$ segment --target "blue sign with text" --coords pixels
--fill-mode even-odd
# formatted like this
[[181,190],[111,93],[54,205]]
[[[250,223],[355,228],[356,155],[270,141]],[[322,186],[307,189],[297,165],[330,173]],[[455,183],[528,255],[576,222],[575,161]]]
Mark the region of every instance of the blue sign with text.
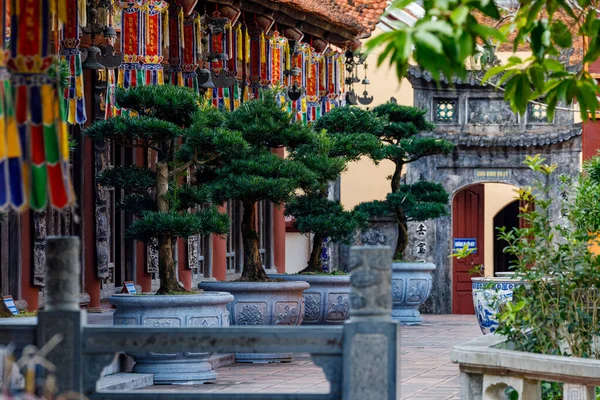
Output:
[[477,250],[477,239],[475,238],[454,238],[454,243],[453,247],[455,252],[462,249],[467,245],[469,250],[475,250],[473,254],[477,253],[476,248]]
[[18,315],[19,313],[17,308],[12,297],[13,296],[3,296],[3,300],[5,305],[10,312],[14,315]]

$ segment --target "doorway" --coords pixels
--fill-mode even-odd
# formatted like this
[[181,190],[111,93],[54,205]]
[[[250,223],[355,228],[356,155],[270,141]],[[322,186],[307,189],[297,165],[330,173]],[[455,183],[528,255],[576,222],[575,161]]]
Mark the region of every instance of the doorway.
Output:
[[493,249],[494,258],[493,269],[494,275],[499,272],[510,272],[510,266],[514,265],[517,260],[516,256],[512,254],[507,254],[503,251],[507,244],[505,241],[499,238],[498,227],[505,227],[507,232],[520,227],[519,210],[519,201],[515,200],[507,205],[501,210],[496,215],[493,220],[494,232],[494,251]]

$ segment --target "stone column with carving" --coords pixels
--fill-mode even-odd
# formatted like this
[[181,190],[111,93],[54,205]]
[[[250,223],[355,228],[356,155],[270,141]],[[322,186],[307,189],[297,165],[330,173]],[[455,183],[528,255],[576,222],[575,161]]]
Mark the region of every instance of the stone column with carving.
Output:
[[75,237],[48,237],[46,241],[46,299],[45,310],[38,312],[38,330],[37,335],[38,347],[42,346],[58,334],[62,337],[61,342],[46,356],[56,367],[57,384],[60,392],[67,391],[81,392],[82,387],[81,370],[81,330],[85,322],[85,314],[79,307],[81,260],[80,256],[81,246],[79,238]]
[[350,320],[344,325],[343,400],[361,400],[365,399],[394,400],[399,397],[399,370],[400,334],[399,325],[391,319],[392,300],[391,293],[391,266],[393,251],[389,246],[374,247],[354,246],[350,249],[349,271],[351,275]]

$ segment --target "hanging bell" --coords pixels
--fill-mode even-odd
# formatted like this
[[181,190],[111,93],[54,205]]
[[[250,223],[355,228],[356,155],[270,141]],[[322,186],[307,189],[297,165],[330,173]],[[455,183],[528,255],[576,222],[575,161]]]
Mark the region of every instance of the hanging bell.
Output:
[[87,57],[85,61],[82,65],[82,68],[92,70],[100,70],[106,68],[101,64],[99,63],[97,58],[101,51],[99,48],[94,45],[87,48]]
[[229,55],[226,53],[222,53],[218,54],[217,58],[222,61],[228,61],[229,59]]
[[354,76],[352,78],[352,83],[359,83],[360,81],[360,79],[358,77]]
[[371,84],[370,83],[369,79],[368,78],[364,78],[362,81],[362,84],[367,85]]
[[212,78],[211,70],[203,68],[198,71],[198,81],[199,87],[200,87],[204,89],[212,89],[215,87]]
[[354,91],[352,90],[350,90],[350,91],[346,93],[346,100],[348,104],[353,105],[358,105],[358,97]]
[[301,69],[298,67],[293,67],[290,72],[291,76],[300,76],[301,72]]
[[211,62],[218,62],[220,59],[220,55],[216,53],[211,53],[208,55],[207,62],[213,63]]
[[109,25],[110,26],[106,26],[103,32],[103,36],[108,39],[112,39],[117,37],[117,32],[115,28]]

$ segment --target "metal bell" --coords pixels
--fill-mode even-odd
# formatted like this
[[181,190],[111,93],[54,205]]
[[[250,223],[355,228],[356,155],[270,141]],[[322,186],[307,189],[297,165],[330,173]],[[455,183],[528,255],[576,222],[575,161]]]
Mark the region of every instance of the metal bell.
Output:
[[203,68],[205,69],[200,69],[198,72],[198,81],[199,87],[206,89],[212,89],[215,87],[212,78],[211,70]]
[[300,76],[301,72],[301,69],[298,67],[293,67],[290,72],[291,76]]
[[362,84],[366,85],[370,84],[370,82],[368,78],[366,78],[362,80]]
[[103,36],[106,38],[116,38],[117,36],[117,32],[115,28],[111,26],[106,26],[103,32]]
[[82,65],[82,68],[92,70],[99,70],[104,68],[104,66],[98,62],[97,58],[101,51],[99,48],[94,45],[87,48],[87,57],[85,61]]
[[224,61],[228,61],[229,59],[229,55],[226,53],[221,53],[218,55],[218,59]]
[[220,59],[219,54],[215,53],[211,53],[208,55],[207,62],[213,63],[211,62],[218,62]]

